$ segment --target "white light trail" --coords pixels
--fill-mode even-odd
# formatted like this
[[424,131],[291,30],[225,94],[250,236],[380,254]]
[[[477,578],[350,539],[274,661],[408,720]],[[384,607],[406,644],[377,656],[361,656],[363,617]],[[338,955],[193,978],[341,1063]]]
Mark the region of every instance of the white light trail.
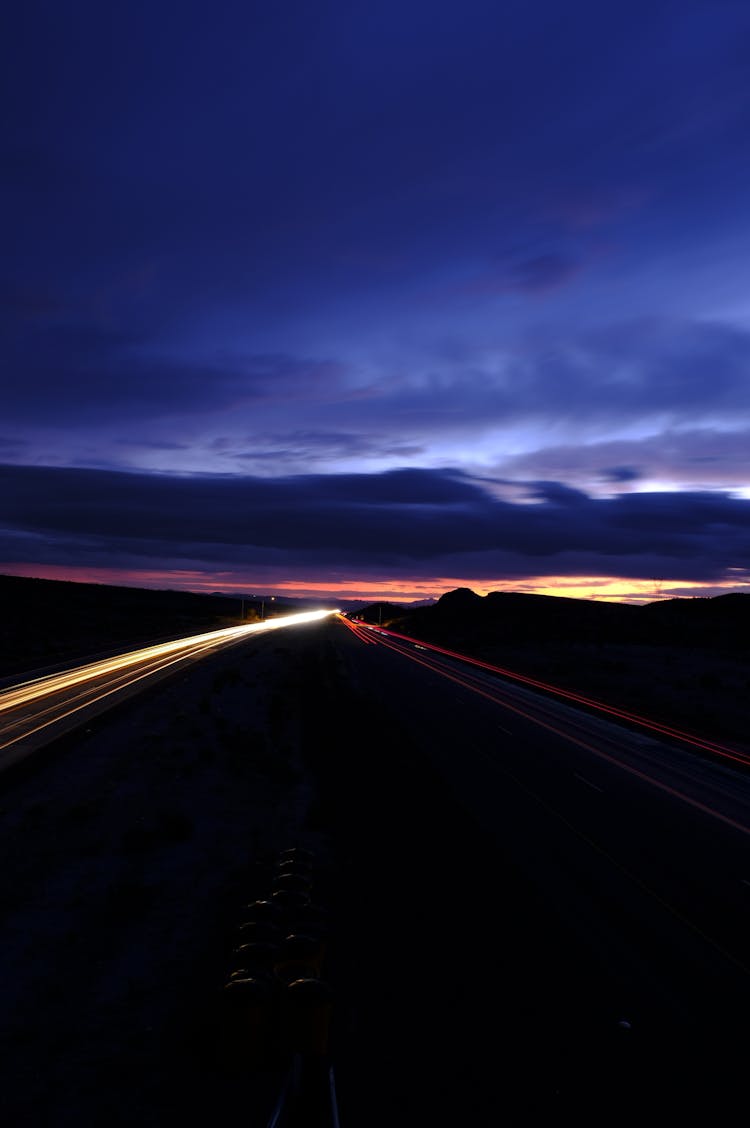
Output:
[[211,649],[220,644],[238,641],[250,634],[314,621],[339,612],[321,610],[282,616],[271,620],[194,635],[115,656],[56,674],[48,675],[19,684],[0,694],[0,712],[39,698],[47,694],[69,689],[98,677],[140,665],[151,660],[194,651],[198,649]]
[[98,712],[109,707],[126,693],[133,693],[138,683],[145,684],[164,674],[167,670],[239,642],[255,634],[316,621],[340,612],[318,610],[276,617],[270,620],[207,632],[151,646],[16,684],[0,693],[0,750],[28,746],[33,737],[38,745],[43,729],[47,740],[64,725],[68,728],[79,723],[84,710]]

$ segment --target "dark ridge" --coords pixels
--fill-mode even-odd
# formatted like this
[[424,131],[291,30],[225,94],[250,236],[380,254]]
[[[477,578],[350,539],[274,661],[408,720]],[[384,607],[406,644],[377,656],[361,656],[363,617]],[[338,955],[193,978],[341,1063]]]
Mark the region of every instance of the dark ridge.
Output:
[[739,593],[729,593],[711,598],[674,599],[648,604],[641,608],[644,632],[656,640],[667,639],[680,645],[702,645],[747,651],[750,638],[750,595]]
[[[464,588],[447,593],[432,608],[396,609],[392,617],[382,614],[382,627],[486,661],[502,669],[678,728],[715,740],[726,740],[744,749],[748,739],[746,700],[750,687],[750,595],[738,593],[702,598],[669,599],[640,606],[524,593],[494,592],[482,597]],[[370,610],[361,614],[366,621],[377,623]]]
[[216,594],[203,594],[171,590],[157,590],[0,575],[0,677],[9,677],[19,673],[126,650],[151,643],[208,631],[299,609],[280,600],[267,601]]
[[[750,595],[735,593],[708,598],[670,599],[640,606],[524,593],[492,592],[483,598],[465,587],[444,594],[434,606],[418,608],[405,614],[402,607],[382,623],[433,642],[446,641],[457,645],[459,641],[517,643],[565,641],[569,642],[694,647],[747,652],[750,638]],[[363,616],[373,622],[369,612]]]
[[374,625],[390,623],[411,612],[407,609],[403,605],[386,602],[380,602],[364,605],[356,609],[350,616]]

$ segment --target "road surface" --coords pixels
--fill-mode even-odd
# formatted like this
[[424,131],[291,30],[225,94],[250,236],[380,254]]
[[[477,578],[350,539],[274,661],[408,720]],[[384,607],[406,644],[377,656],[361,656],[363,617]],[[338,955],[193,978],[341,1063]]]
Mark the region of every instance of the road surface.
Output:
[[[373,981],[366,995],[380,1022],[361,1020],[360,1037],[377,1028],[392,1081],[356,1075],[355,1090],[389,1094],[364,1121],[375,1124],[400,1090],[412,1093],[402,1118],[447,1114],[451,1123],[499,1123],[507,1109],[595,1111],[606,1117],[625,1104],[636,1114],[656,1099],[673,1112],[703,1099],[716,1110],[745,1070],[750,1010],[750,777],[741,759],[709,752],[634,725],[625,726],[375,629],[337,638],[336,651],[358,693],[350,700],[349,737],[337,754],[338,787],[359,810],[368,797],[376,813],[365,830],[347,822],[369,861],[369,881],[379,894],[362,904],[373,940],[363,961]],[[370,1054],[349,1052],[356,1062],[376,1060],[378,1046]],[[385,959],[385,975],[378,959],[392,948],[402,955]]]
[[[269,734],[290,748],[293,732],[315,796],[305,832],[329,839],[336,858],[329,893],[334,923],[330,970],[336,1000],[332,1038],[342,1128],[445,1124],[489,1128],[498,1124],[539,1124],[547,1116],[607,1122],[693,1114],[703,1101],[716,1122],[729,1122],[738,1095],[743,1096],[748,1058],[748,898],[750,897],[750,775],[740,760],[573,706],[420,645],[371,631],[361,638],[341,621],[282,631],[275,646],[250,644],[210,660],[235,663],[240,675],[232,691],[234,725],[260,715],[256,684],[277,703],[268,715]],[[190,690],[203,664],[182,669],[184,703],[160,714],[150,694],[166,743],[118,740],[126,749],[118,758],[103,718],[78,749],[70,736],[57,766],[53,756],[40,768],[39,789],[54,774],[49,829],[34,814],[34,774],[27,773],[21,787],[30,816],[22,825],[53,836],[32,871],[38,874],[29,910],[12,880],[24,922],[44,915],[50,899],[66,908],[50,919],[76,941],[66,947],[27,937],[36,958],[27,968],[19,955],[14,989],[19,998],[38,999],[47,964],[63,992],[88,991],[74,957],[83,940],[105,960],[108,949],[139,956],[133,987],[116,1023],[136,1030],[138,1015],[167,994],[175,974],[152,944],[158,906],[164,927],[190,903],[191,912],[180,919],[179,952],[211,948],[222,903],[221,864],[210,863],[217,891],[205,890],[206,867],[196,849],[226,833],[236,853],[249,849],[258,818],[252,770],[245,780],[239,758],[262,746],[254,727],[235,730],[221,709],[209,760],[185,740],[214,714],[188,711],[208,697]],[[127,1076],[127,1116],[160,1128],[190,1121],[253,1122],[244,1085],[233,1087],[213,1072],[205,1052],[210,1029],[183,1041],[150,1019],[148,1056],[127,1057],[103,1073],[102,1093],[88,1092],[86,1110],[70,1106],[79,1128],[111,1122],[112,1104]],[[141,874],[146,887],[159,869],[164,893],[152,906],[139,900],[122,936],[106,933],[102,946],[75,921],[98,904],[94,885],[125,866]],[[55,1075],[69,1078],[68,1093],[81,1091],[82,1031],[69,1007],[44,1010],[50,1041],[69,1054]],[[118,812],[157,817],[165,801],[191,814],[192,830],[184,839],[169,825],[166,845],[148,822],[115,832],[112,854],[79,842],[106,842],[109,824]],[[194,964],[195,998],[183,998],[180,1023],[198,1022],[200,993],[217,969]],[[233,741],[226,755],[231,804],[212,798],[222,762],[222,732]],[[85,897],[70,901],[71,872],[90,873]],[[23,1089],[6,1079],[8,1107],[17,1115],[24,1105]],[[36,1057],[15,1042],[8,1050],[31,1071]],[[16,841],[21,875],[34,842]],[[43,1042],[29,1014],[28,1051]],[[159,1113],[150,1102],[155,1077],[161,1086]],[[139,698],[127,702],[136,735]],[[105,982],[121,990],[116,963]],[[116,1040],[104,1021],[98,1041]],[[13,788],[4,795],[7,814],[12,815]],[[145,1054],[143,1037],[127,1054]],[[99,781],[90,796],[87,772]]]
[[75,728],[166,676],[171,676],[194,662],[247,641],[258,634],[325,617],[331,612],[304,612],[252,624],[223,629],[157,644],[44,676],[33,678],[0,691],[0,771]]

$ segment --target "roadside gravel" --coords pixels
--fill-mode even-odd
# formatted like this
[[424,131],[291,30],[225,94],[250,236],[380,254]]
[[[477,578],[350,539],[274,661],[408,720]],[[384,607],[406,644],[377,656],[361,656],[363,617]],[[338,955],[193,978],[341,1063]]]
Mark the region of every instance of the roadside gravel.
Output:
[[297,714],[283,695],[295,677],[293,650],[276,634],[197,665],[190,673],[164,683],[45,750],[42,762],[0,779],[0,1116],[7,1126],[94,1128],[177,1124],[191,1101],[214,1107],[231,1084],[217,1074],[209,1055],[213,1037],[211,1001],[222,983],[242,906],[254,898],[260,871],[281,848],[303,844],[325,863],[330,848],[323,833],[305,827],[315,787],[300,753]]

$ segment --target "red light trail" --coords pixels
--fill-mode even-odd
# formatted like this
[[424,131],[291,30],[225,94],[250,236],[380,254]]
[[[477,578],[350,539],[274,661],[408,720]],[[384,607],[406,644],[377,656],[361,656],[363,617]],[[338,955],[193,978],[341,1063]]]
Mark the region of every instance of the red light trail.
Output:
[[376,628],[370,625],[354,623],[341,617],[363,640],[374,632],[451,658],[529,687],[585,707],[652,732],[674,739],[716,756],[750,766],[750,754],[718,742],[707,739],[644,716],[587,697],[582,694],[550,684],[520,673],[447,648],[380,627]]

